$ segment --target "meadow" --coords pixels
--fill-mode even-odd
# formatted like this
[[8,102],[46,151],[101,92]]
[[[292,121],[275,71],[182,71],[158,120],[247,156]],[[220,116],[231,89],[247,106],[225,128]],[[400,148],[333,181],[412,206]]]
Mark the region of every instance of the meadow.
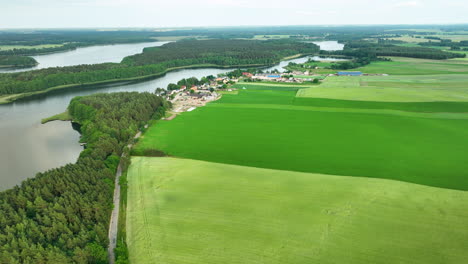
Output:
[[302,89],[298,92],[298,96],[307,97],[367,101],[409,102],[446,101],[468,101],[468,75],[460,74],[456,75],[452,74],[446,74],[444,75],[410,75],[388,76],[365,76],[355,77],[339,76],[327,77],[320,86],[306,89]]
[[467,263],[468,231],[468,193],[388,180],[314,174],[256,168],[174,158],[133,157],[128,173],[127,237],[131,263],[273,263],[422,263]]
[[[391,179],[453,189],[468,190],[468,159],[465,154],[468,144],[467,104],[462,102],[437,102],[405,103],[367,102],[296,97],[296,92],[276,90],[278,86],[271,86],[269,90],[240,90],[238,95],[224,95],[221,99],[202,108],[183,114],[170,121],[161,121],[149,128],[134,150],[134,154],[142,155],[148,150],[155,149],[164,151],[167,155],[215,162],[273,169]],[[445,113],[446,105],[451,113]]]
[[49,48],[60,47],[64,45],[62,44],[45,44],[41,45],[0,45],[0,50],[5,50],[22,49],[36,49]]
[[390,74],[391,75],[423,75],[446,74],[466,74],[468,71],[468,61],[452,59],[448,60],[432,60],[412,58],[391,57],[392,61],[373,62],[366,66],[356,69],[365,73]]

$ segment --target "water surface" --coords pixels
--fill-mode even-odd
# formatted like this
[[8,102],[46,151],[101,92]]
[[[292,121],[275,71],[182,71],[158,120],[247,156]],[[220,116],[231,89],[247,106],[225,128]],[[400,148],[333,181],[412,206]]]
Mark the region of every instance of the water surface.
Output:
[[181,79],[194,76],[198,78],[212,74],[214,75],[231,70],[229,69],[188,69],[172,72],[160,78],[143,82],[127,84],[118,84],[90,87],[86,89],[74,89],[67,91],[61,91],[34,99],[28,99],[0,106],[0,190],[10,188],[27,178],[34,177],[37,172],[41,172],[67,164],[76,162],[82,148],[79,143],[79,133],[73,129],[70,122],[55,121],[43,125],[39,123],[41,119],[65,111],[70,101],[74,97],[100,92],[108,93],[125,91],[152,92],[158,87],[165,88],[170,82],[175,83]]
[[43,55],[32,56],[39,64],[36,66],[31,68],[17,69],[0,69],[0,72],[18,72],[54,67],[59,67],[86,64],[95,64],[107,62],[112,62],[119,63],[124,57],[142,52],[145,47],[151,47],[160,46],[169,42],[147,42],[145,43],[124,44],[106,45],[95,46],[79,48],[75,50],[61,52]]

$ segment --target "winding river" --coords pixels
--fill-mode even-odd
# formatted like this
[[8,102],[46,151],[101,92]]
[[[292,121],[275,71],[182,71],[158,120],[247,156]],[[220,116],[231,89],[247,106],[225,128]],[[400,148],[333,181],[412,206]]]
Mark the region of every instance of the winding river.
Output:
[[[73,97],[91,94],[99,92],[146,91],[152,92],[159,87],[165,88],[169,83],[174,83],[183,78],[194,77],[200,78],[204,76],[217,74],[229,71],[232,69],[221,69],[208,68],[204,69],[188,69],[171,72],[162,77],[152,80],[134,83],[124,83],[91,87],[83,90],[76,89],[68,91],[62,91],[32,99],[28,99],[5,105],[0,105],[0,191],[13,187],[25,179],[35,176],[36,172],[41,172],[70,163],[74,164],[83,148],[78,144],[80,134],[73,129],[70,122],[53,121],[43,125],[39,123],[41,119],[64,111]],[[104,46],[84,48],[89,59],[85,63],[82,55],[74,57],[66,53],[46,55],[56,61],[65,61],[70,65],[86,63],[96,63],[107,62],[109,58],[118,61],[129,54],[127,49],[131,49],[133,53],[139,53],[146,44],[138,44],[114,45],[115,55],[110,54],[103,56],[101,48]],[[280,69],[290,62],[302,63],[309,58],[299,58],[291,60],[284,61],[277,65],[266,70]],[[63,59],[58,59],[54,56],[64,56]],[[159,43],[148,43],[152,45],[163,45]],[[68,52],[75,53],[81,52],[78,50]],[[115,49],[119,46],[125,51]],[[100,55],[101,60],[97,59]]]

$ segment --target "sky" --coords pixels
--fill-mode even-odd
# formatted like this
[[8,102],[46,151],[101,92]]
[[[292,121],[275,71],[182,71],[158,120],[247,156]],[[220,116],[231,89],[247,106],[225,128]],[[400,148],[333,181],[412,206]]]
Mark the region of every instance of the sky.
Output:
[[230,0],[90,0],[0,0],[0,28],[104,28],[127,27],[148,27],[153,28],[180,27],[220,26],[279,25],[335,25],[378,24],[463,24],[468,23],[468,0],[355,0],[351,1],[337,0]]

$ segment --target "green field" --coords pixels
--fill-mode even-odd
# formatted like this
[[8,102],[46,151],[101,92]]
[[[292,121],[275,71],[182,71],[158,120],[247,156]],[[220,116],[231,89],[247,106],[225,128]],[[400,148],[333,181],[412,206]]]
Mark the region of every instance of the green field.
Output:
[[[391,62],[375,62],[359,69],[366,73],[387,73],[389,76],[327,77],[320,84],[238,83],[236,93],[222,95],[221,99],[190,112],[183,113],[170,121],[160,121],[151,126],[135,146],[129,174],[127,237],[132,263],[393,263],[468,263],[468,155],[468,60],[428,60],[393,57]],[[161,150],[170,157],[149,157],[154,150]]]
[[462,74],[457,75],[451,74],[449,75],[411,75],[389,76],[373,76],[351,77],[341,76],[327,77],[320,86],[316,87],[303,89],[298,92],[298,96],[307,97],[336,99],[366,101],[411,102],[440,101],[468,101],[468,75]]
[[22,49],[36,49],[49,48],[60,47],[64,45],[62,44],[44,44],[42,45],[30,45],[32,46],[24,45],[0,45],[0,50],[5,50]]
[[241,90],[238,95],[223,95],[222,99],[194,111],[182,114],[172,121],[162,121],[150,127],[136,147],[134,153],[140,155],[151,149],[163,150],[168,155],[223,163],[284,170],[393,179],[439,187],[468,190],[468,159],[466,152],[468,141],[467,103],[459,102],[399,103],[367,102],[296,97],[294,91]]
[[143,264],[148,263],[214,263],[370,263],[468,263],[468,232],[468,193],[387,180],[352,177],[344,177],[263,169],[173,158],[146,158],[134,157],[128,175],[127,239],[131,263]]
[[464,60],[432,60],[409,58],[391,57],[392,61],[388,62],[385,61],[381,62],[373,62],[369,65],[356,69],[365,73],[374,73],[396,75],[423,75],[446,74],[468,74],[468,61]]

